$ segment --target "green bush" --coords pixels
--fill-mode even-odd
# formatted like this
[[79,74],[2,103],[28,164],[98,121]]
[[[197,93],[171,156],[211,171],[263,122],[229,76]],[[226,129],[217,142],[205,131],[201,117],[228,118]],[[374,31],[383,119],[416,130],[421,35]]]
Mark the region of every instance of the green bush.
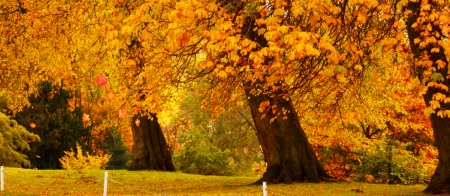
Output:
[[6,166],[21,167],[19,166],[30,167],[30,162],[25,154],[23,154],[19,151],[24,149],[26,150],[30,149],[28,142],[36,141],[40,141],[40,138],[36,135],[27,131],[24,127],[19,125],[16,121],[11,119],[5,114],[0,112],[0,163]]
[[361,162],[354,174],[354,179],[357,181],[373,182],[378,183],[401,184],[423,184],[429,177],[427,174],[431,173],[425,168],[421,167],[419,157],[415,155],[406,148],[412,144],[410,143],[404,143],[398,146],[398,141],[389,139],[385,139],[380,145],[374,145],[374,150],[364,152],[361,158]]
[[234,166],[233,161],[230,160],[228,150],[222,150],[212,145],[208,139],[208,138],[202,135],[197,131],[192,131],[181,134],[179,140],[181,148],[173,155],[174,163],[178,170],[186,173],[208,175],[233,175]]

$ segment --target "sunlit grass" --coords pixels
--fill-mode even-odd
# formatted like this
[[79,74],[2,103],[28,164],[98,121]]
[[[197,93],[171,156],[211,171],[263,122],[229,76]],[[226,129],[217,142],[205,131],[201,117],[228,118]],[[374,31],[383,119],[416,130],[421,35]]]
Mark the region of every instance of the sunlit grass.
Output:
[[[174,172],[138,171],[112,170],[108,172],[110,181],[108,183],[108,195],[262,195],[262,186],[247,186],[258,179],[255,177],[232,177],[210,176],[192,175]],[[104,171],[84,171],[80,172],[76,171],[58,170],[35,170],[12,168],[5,168],[5,191],[0,195],[102,195],[104,183],[102,179],[104,176]],[[364,195],[422,195],[421,191],[426,187],[417,185],[413,186],[387,185],[350,182],[342,182],[338,183],[321,183],[317,184],[305,183],[296,183],[292,185],[268,185],[268,195],[362,195],[351,190],[358,188],[363,190]]]

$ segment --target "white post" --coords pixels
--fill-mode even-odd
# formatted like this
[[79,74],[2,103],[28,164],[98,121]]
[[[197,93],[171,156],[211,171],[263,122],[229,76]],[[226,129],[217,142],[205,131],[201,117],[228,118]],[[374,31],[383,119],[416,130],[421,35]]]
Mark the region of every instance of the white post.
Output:
[[1,188],[1,191],[4,191],[4,168],[5,167],[1,166],[0,167],[1,173],[0,171],[1,175],[0,173]]
[[107,196],[107,187],[108,177],[108,173],[109,172],[105,171],[104,182],[104,187],[103,196]]
[[263,196],[267,196],[267,185],[265,181],[263,183]]

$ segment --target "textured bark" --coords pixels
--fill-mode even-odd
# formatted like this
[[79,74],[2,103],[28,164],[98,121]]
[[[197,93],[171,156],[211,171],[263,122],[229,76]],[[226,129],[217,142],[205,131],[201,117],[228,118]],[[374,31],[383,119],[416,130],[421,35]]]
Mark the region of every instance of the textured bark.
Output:
[[[439,154],[439,162],[435,172],[432,177],[429,186],[423,191],[430,193],[450,193],[450,120],[447,118],[441,118],[435,113],[430,115],[430,118]],[[437,60],[441,60],[448,65],[448,63],[443,46],[435,45],[429,45],[421,49],[418,44],[413,43],[415,38],[420,38],[420,33],[411,27],[418,19],[420,15],[421,1],[417,2],[409,2],[406,9],[411,10],[413,14],[407,21],[407,30],[411,48],[415,58],[419,61],[424,53],[429,54],[429,60],[434,61],[433,66],[444,76],[444,80],[440,82],[450,88],[450,80],[446,77],[448,74],[448,68],[438,69],[436,63]],[[434,94],[438,93],[438,92],[450,97],[450,93],[440,89],[432,87],[429,87],[426,94],[424,96],[424,100],[428,107]],[[441,32],[441,30],[436,23],[430,23],[434,31]],[[418,72],[419,79],[423,81],[423,69],[419,69]],[[439,48],[441,52],[435,53],[431,53],[431,48]],[[441,103],[441,108],[446,109],[450,109],[450,105]],[[442,37],[434,37],[438,40],[442,40]]]
[[[267,86],[263,78],[254,82],[243,82],[246,94],[256,129],[258,138],[263,150],[267,164],[266,171],[262,178],[254,183],[259,184],[263,181],[270,183],[277,183],[282,182],[288,184],[294,181],[301,182],[319,182],[322,180],[331,178],[326,172],[318,160],[309,142],[305,133],[300,124],[298,115],[293,106],[287,94],[281,90],[275,92],[262,88],[273,88]],[[266,28],[263,26],[256,26],[255,17],[247,17],[241,31],[243,36],[257,43],[259,47],[252,49],[256,51],[269,46],[264,34],[259,34],[257,28]],[[261,112],[259,110],[261,103],[266,103],[270,103],[269,111]],[[271,61],[270,57],[264,57],[265,64],[269,65]],[[277,88],[282,89],[281,85],[285,82],[279,80]],[[248,55],[241,58],[248,59]],[[243,61],[242,63],[252,63]],[[271,107],[275,105],[277,109]],[[283,113],[283,109],[288,112]],[[238,3],[236,7],[241,6]]]
[[[290,101],[286,99],[281,94],[277,94],[270,96],[262,94],[254,95],[253,90],[257,89],[258,84],[247,83],[245,86],[248,100],[257,131],[257,135],[268,165],[266,172],[255,184],[259,184],[263,181],[270,183],[277,183],[281,182],[289,184],[293,181],[302,182],[319,182],[324,179],[329,179],[330,177],[319,162],[307,138],[305,133],[300,124],[297,114]],[[271,109],[263,113],[259,111],[260,104],[266,102],[270,102],[271,106],[276,105],[277,111]],[[285,116],[281,111],[283,107],[287,112]]]
[[[132,122],[133,140],[134,143],[132,151],[132,161],[131,165],[130,170],[143,170],[145,169],[150,170],[171,171],[175,171],[170,152],[161,128],[158,122],[155,114],[151,114],[151,120],[146,116],[135,115]],[[138,118],[140,121],[140,126],[136,126],[135,122]]]

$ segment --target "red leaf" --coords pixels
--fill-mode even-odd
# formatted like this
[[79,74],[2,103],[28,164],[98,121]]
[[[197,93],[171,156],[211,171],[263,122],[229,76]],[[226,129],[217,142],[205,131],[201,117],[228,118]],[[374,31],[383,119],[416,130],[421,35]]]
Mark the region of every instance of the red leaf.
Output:
[[103,74],[99,74],[101,75],[96,79],[96,83],[102,88],[103,88],[107,85],[107,81],[105,76]]

